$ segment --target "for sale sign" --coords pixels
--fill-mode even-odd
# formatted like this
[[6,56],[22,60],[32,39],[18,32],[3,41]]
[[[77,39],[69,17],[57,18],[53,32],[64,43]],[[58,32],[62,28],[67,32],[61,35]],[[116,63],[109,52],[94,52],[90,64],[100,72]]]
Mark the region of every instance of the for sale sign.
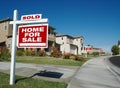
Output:
[[47,48],[48,44],[48,24],[38,24],[34,25],[27,25],[19,26],[18,29],[18,48]]

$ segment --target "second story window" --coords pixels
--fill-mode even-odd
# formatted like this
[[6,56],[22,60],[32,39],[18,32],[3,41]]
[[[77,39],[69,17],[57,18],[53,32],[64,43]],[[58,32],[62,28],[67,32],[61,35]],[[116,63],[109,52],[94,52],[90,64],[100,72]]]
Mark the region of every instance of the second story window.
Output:
[[10,48],[10,44],[11,46],[10,41],[10,40],[8,38],[8,48]]
[[61,39],[63,40],[63,36]]
[[83,43],[83,39],[81,39],[80,42]]
[[9,23],[5,22],[4,25],[4,29],[7,30],[7,26],[9,26],[7,24]]

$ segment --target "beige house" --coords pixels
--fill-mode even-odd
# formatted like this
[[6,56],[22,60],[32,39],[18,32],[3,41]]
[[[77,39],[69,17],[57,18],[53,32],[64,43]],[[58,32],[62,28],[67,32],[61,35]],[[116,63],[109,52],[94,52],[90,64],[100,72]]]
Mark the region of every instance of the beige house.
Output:
[[67,35],[61,35],[57,34],[56,37],[56,43],[60,44],[60,51],[63,53],[71,53],[76,55],[79,54],[81,55],[82,54],[82,50],[84,46],[84,38],[82,36],[74,37]]
[[11,45],[12,41],[11,43],[12,33],[12,25],[11,25],[8,23],[12,20],[9,18],[5,18],[7,19],[0,20],[0,47],[2,48],[3,47],[7,47],[10,51],[11,49]]

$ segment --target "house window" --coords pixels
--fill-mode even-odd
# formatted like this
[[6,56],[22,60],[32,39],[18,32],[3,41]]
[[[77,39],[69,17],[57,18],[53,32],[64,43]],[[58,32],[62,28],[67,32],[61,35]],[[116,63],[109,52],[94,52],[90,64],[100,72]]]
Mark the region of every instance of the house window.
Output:
[[63,36],[61,39],[63,40]]
[[8,48],[10,48],[10,44],[8,44]]
[[82,38],[80,42],[83,43],[83,39]]
[[10,40],[8,38],[8,48],[10,48],[10,44],[11,46],[10,41]]
[[83,49],[83,47],[81,47],[81,52]]
[[7,30],[7,22],[5,22],[4,25],[4,29]]
[[82,44],[82,48],[84,44],[82,42],[81,46]]

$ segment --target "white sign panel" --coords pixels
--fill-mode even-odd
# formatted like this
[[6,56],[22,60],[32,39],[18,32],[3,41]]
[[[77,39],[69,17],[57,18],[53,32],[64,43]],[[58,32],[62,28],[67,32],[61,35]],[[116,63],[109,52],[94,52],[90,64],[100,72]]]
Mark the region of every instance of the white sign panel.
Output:
[[21,16],[21,20],[27,21],[36,20],[40,20],[42,18],[42,14],[32,14],[30,15],[25,15]]

